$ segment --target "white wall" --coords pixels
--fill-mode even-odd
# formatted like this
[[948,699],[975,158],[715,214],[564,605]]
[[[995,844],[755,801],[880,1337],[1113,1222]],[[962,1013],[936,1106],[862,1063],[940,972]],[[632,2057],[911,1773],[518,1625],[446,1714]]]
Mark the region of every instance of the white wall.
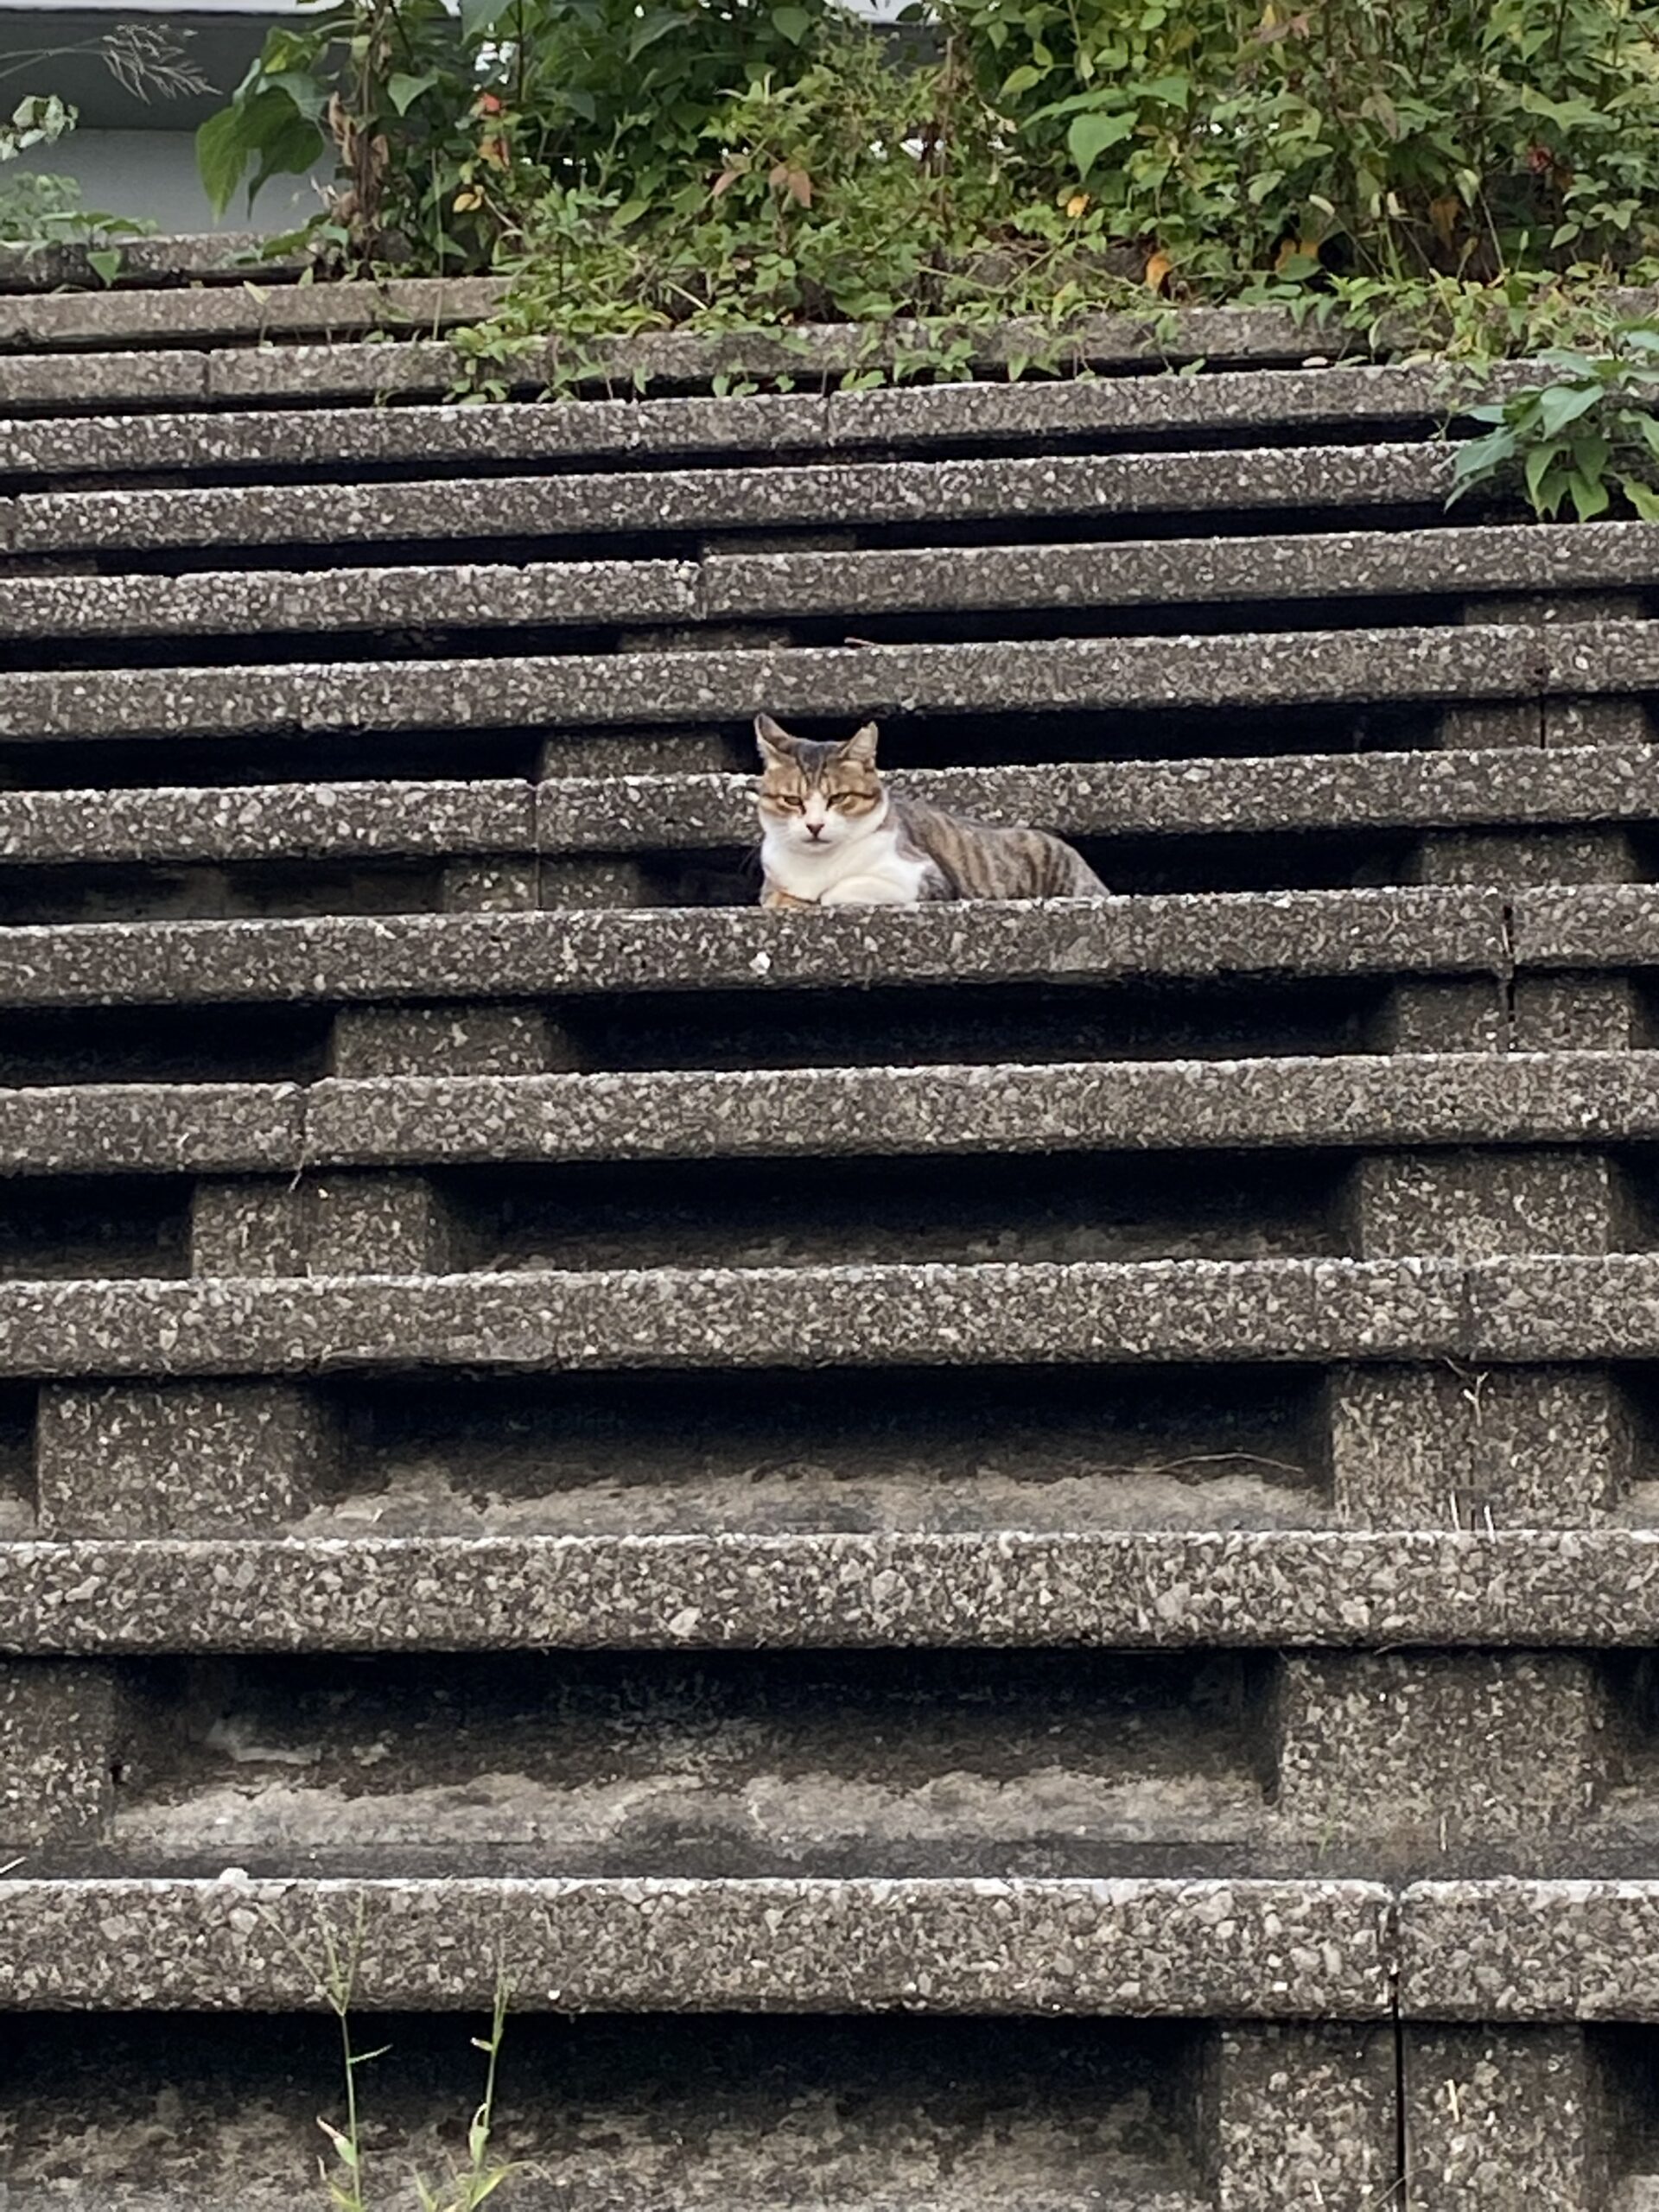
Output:
[[[76,178],[86,207],[118,215],[149,219],[164,233],[198,233],[219,229],[257,230],[275,233],[296,226],[318,205],[316,194],[303,179],[273,178],[259,195],[251,219],[240,194],[220,221],[215,224],[198,175],[193,131],[80,129],[53,146],[32,149],[15,167]],[[0,188],[12,164],[0,168]]]

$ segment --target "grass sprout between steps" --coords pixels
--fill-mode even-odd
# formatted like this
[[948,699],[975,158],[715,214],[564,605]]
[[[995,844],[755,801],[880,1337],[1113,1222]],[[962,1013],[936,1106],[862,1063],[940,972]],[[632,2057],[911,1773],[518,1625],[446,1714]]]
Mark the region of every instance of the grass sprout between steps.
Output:
[[[354,2046],[352,2018],[365,1932],[361,1904],[348,1941],[343,1943],[336,1930],[319,1916],[317,1934],[321,1956],[308,1955],[268,1912],[263,1916],[310,1979],[340,2028],[343,2082],[344,2126],[319,2114],[316,2123],[327,2139],[333,2156],[319,2155],[319,2175],[331,2212],[397,2212],[391,2197],[370,2194],[358,2082],[359,2070],[387,2053],[390,2044],[360,2051]],[[504,1970],[499,1963],[488,2035],[471,2038],[486,2062],[483,2094],[467,2124],[466,2163],[435,2183],[416,2171],[410,2177],[416,2212],[475,2212],[510,2179],[531,2170],[524,2162],[499,2160],[491,2152],[499,2068],[512,1992]]]

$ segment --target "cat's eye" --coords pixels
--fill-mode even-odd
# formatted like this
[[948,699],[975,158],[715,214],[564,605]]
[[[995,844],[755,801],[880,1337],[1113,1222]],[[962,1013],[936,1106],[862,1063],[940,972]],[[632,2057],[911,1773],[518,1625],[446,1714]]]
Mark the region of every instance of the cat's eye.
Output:
[[829,796],[829,804],[835,808],[849,808],[859,803],[861,795],[853,791],[836,791]]
[[804,800],[800,795],[783,793],[774,793],[770,795],[772,804],[786,810],[799,812],[804,810]]

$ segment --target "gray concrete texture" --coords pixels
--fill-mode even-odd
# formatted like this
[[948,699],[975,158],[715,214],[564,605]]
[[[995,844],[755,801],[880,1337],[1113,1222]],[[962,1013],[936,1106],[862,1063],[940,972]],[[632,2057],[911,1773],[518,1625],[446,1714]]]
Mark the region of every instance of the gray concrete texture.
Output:
[[248,667],[27,672],[10,677],[0,709],[0,736],[47,743],[118,736],[149,740],[334,732],[640,727],[747,723],[755,712],[838,720],[901,712],[1060,714],[1153,709],[1306,706],[1641,692],[1659,686],[1659,635],[1651,623],[1580,624],[1552,632],[1497,624],[1459,632],[1411,627],[1333,632],[807,648],[722,648],[416,662],[287,663]]
[[[468,629],[580,627],[622,623],[785,620],[918,613],[988,612],[1412,596],[1557,587],[1582,593],[1649,579],[1653,562],[1640,524],[1608,524],[1557,537],[1499,527],[1404,531],[1380,538],[1356,532],[1082,545],[749,554],[712,550],[701,560],[570,561],[508,566],[476,563],[321,569],[301,575],[283,570],[10,578],[0,585],[0,632],[21,637],[243,635],[288,631],[360,631],[412,626]],[[545,496],[555,499],[565,480],[552,479]]]
[[325,1935],[356,1948],[356,2001],[366,2010],[488,2008],[499,1959],[509,1961],[519,2006],[562,2012],[739,2008],[835,2012],[918,2005],[938,2012],[1374,2018],[1387,2013],[1388,1893],[1365,1882],[953,1882],[465,1880],[14,1882],[6,1891],[12,1911],[0,1924],[0,2002],[18,2007],[311,2008],[321,2005]]
[[1191,379],[1148,375],[1099,379],[766,393],[738,397],[586,398],[578,403],[474,409],[405,404],[394,409],[309,407],[305,411],[227,409],[218,413],[15,419],[0,427],[0,473],[33,476],[100,473],[199,475],[213,468],[328,464],[439,467],[479,460],[560,461],[603,454],[643,459],[685,454],[853,451],[999,440],[1017,443],[1091,436],[1233,433],[1258,427],[1375,424],[1420,429],[1460,404],[1473,404],[1525,378],[1522,369],[1503,367],[1475,378],[1437,366],[1368,365],[1261,374],[1223,370]]
[[[0,855],[16,862],[296,859],[646,853],[725,847],[755,836],[751,778],[676,771],[660,772],[561,777],[535,785],[507,779],[312,782],[110,791],[28,789],[0,791]],[[1659,812],[1659,760],[1647,743],[1557,751],[1317,754],[891,772],[892,787],[991,821],[1041,820],[1070,836],[1240,834],[1309,830],[1527,829],[1551,853],[1550,829],[1561,823],[1648,823]]]
[[[0,931],[1,1050],[117,1076],[133,1008],[200,1025],[158,1081],[22,1082],[0,1092],[0,2004],[29,2015],[317,2010],[324,1936],[359,1944],[365,2009],[476,2009],[505,1966],[525,2012],[803,2013],[833,2037],[861,2013],[1147,2024],[1135,2086],[1081,2114],[1011,2090],[995,2159],[913,2122],[900,2168],[856,2097],[740,2170],[707,2103],[673,2111],[711,2207],[741,2170],[779,2204],[936,2202],[943,2212],[1376,2212],[1401,2182],[1426,2212],[1607,2212],[1643,2157],[1630,2093],[1659,2005],[1651,1848],[1659,1827],[1650,1676],[1659,1630],[1654,782],[1650,528],[1516,529],[1491,505],[1432,527],[1453,452],[1427,435],[1473,395],[1433,366],[1300,365],[1341,344],[1269,312],[1182,316],[1155,343],[1218,374],[1154,375],[1145,319],[1103,318],[1074,339],[1098,380],[463,409],[338,404],[443,393],[456,360],[439,338],[335,342],[478,313],[475,289],[240,284],[212,253],[181,293],[147,248],[138,289],[48,293],[0,258],[1,631],[29,645],[1,699],[0,860],[40,871],[423,861],[429,912],[258,921],[64,923]],[[1217,718],[1209,757],[1037,765],[1029,728],[906,782],[929,797],[1095,839],[1344,837],[1363,887],[1145,895],[1072,906],[806,915],[618,910],[660,894],[661,859],[747,840],[747,717],[945,721],[1036,716],[1065,751],[1122,750],[1115,710]],[[795,1041],[796,1065],[652,1065],[652,1032],[594,1053],[595,1021],[741,994],[766,1042],[802,1002],[1134,992],[1347,992],[1329,1045],[1198,1060],[1127,1033],[1109,1058],[857,1067]],[[1000,1255],[857,1262],[858,1178],[995,1179],[1081,1176],[1103,1220],[1132,1156],[1148,1258]],[[858,339],[842,330],[781,346],[650,335],[596,367],[702,388],[721,365],[832,378]],[[546,1258],[660,1176],[691,1266]],[[1232,709],[1353,710],[1322,752],[1225,760]],[[733,1226],[788,1168],[837,1196],[834,1236]],[[309,1040],[226,1081],[216,1031],[236,1007]],[[150,2097],[156,2212],[209,2212]],[[1236,1185],[1226,1259],[1171,1238],[1223,1170]],[[86,2202],[119,2167],[123,2063],[89,2131]],[[665,2169],[634,2113],[605,2154],[645,2191]],[[1104,543],[957,546],[1002,523]],[[885,622],[884,643],[798,645],[841,618]],[[458,649],[430,661],[376,633],[447,628]],[[0,2114],[0,2190],[35,2179]],[[809,1663],[838,1688],[791,1707],[785,1687]],[[981,341],[983,368],[1031,343],[1013,328]]]
[[[232,1491],[192,1451],[233,1449],[252,1479],[280,1465],[277,1507],[296,1496],[296,1474],[331,1483],[330,1438],[319,1421],[307,1430],[305,1461],[278,1454],[286,1401],[278,1385],[60,1386],[68,1420],[110,1420],[119,1455],[143,1441],[148,1459],[119,1457],[99,1488],[80,1474],[74,1497],[54,1497],[54,1537],[9,1541],[0,1554],[8,1650],[34,1655],[593,1650],[1109,1649],[1127,1651],[1300,1649],[1362,1655],[1397,1645],[1459,1647],[1449,1681],[1466,1713],[1504,1691],[1512,1648],[1580,1644],[1638,1653],[1659,1640],[1659,1535],[1653,1527],[1590,1529],[1082,1530],[1053,1535],[994,1526],[954,1534],[769,1533],[752,1528],[700,1535],[363,1535],[360,1517],[320,1503],[283,1538],[155,1533],[223,1519]],[[1310,1777],[1291,1823],[1301,1846],[1325,1831],[1335,1790],[1345,1833],[1368,1785],[1354,1758],[1319,1773],[1317,1744],[1305,1740],[1295,1754]],[[1415,1726],[1408,1694],[1371,1677],[1378,1710],[1366,1741],[1394,1728],[1364,1837],[1387,1826],[1381,1777],[1398,1772]],[[1443,1796],[1429,1799],[1427,1771],[1413,1800],[1416,1849],[1457,1811]],[[83,1534],[99,1521],[144,1529],[142,1537]],[[1330,1700],[1300,1708],[1316,1730],[1336,1717]],[[144,1500],[124,1479],[128,1468],[158,1494]],[[1513,1840],[1520,1810],[1509,1807],[1501,1837]]]
[[654,915],[612,911],[249,921],[15,927],[0,938],[0,1004],[16,1007],[447,999],[582,997],[596,993],[842,989],[883,983],[1089,982],[1129,976],[1504,975],[1509,963],[1505,904],[1499,892],[1469,889],[1204,894],[1008,906],[942,903],[914,910],[850,907],[800,914],[707,907]]
[[[454,1010],[356,1008],[339,1017],[335,1075],[308,1085],[181,1084],[59,1085],[0,1090],[0,1170],[14,1174],[308,1173],[330,1168],[659,1159],[769,1158],[794,1150],[798,1129],[812,1127],[818,1157],[1060,1151],[1527,1147],[1502,1167],[1521,1206],[1533,1202],[1527,1166],[1535,1147],[1659,1141],[1659,1060],[1645,1051],[1519,1053],[1479,1060],[1432,1055],[1010,1065],[546,1074],[551,1040],[533,1013],[461,1005]],[[1398,1250],[1438,1249],[1451,1224],[1433,1212],[1433,1188],[1422,1186],[1432,1211]]]
[[[443,397],[457,384],[463,365],[454,349],[440,341],[334,344],[325,339],[302,346],[235,344],[200,352],[41,353],[0,356],[0,404],[56,411],[169,400],[175,404],[410,395]],[[1139,370],[1187,359],[1228,365],[1297,363],[1364,349],[1336,335],[1314,340],[1282,311],[1223,309],[1189,311],[1166,331],[1163,318],[1106,315],[1076,322],[1058,342],[1047,322],[1011,323],[966,332],[978,369],[995,371],[1020,353],[1055,359],[1057,367],[1076,370],[1098,365]],[[660,332],[607,343],[585,340],[572,368],[588,388],[707,385],[717,373],[791,378],[802,385],[867,368],[872,359],[870,333],[844,325],[806,326],[784,340],[741,333],[715,337]],[[519,360],[502,365],[516,390],[534,393],[552,380],[562,366],[557,346],[531,346]],[[940,334],[901,320],[887,326],[873,349],[876,358],[890,359],[937,343]]]
[[338,485],[322,503],[311,486],[268,486],[17,493],[0,509],[0,548],[19,556],[92,550],[194,548],[777,529],[817,524],[842,528],[995,518],[1014,511],[1030,517],[1440,505],[1452,486],[1450,444],[1398,444],[1172,454],[950,459],[925,461],[830,461],[814,465],[491,478],[486,501],[475,483],[439,480]]
[[1510,1262],[1251,1260],[625,1268],[444,1275],[226,1276],[0,1282],[0,1344],[14,1376],[296,1375],[480,1366],[540,1373],[617,1369],[975,1363],[1474,1360],[1505,1364],[1659,1357],[1659,1257],[1644,1253],[1593,1258],[1548,1255]]

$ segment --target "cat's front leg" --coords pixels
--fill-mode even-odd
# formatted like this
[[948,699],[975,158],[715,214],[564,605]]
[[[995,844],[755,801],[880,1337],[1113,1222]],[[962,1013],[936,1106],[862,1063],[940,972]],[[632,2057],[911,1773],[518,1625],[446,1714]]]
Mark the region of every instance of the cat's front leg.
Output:
[[769,885],[763,888],[760,901],[761,906],[766,908],[808,908],[815,902],[798,897],[780,888]]

